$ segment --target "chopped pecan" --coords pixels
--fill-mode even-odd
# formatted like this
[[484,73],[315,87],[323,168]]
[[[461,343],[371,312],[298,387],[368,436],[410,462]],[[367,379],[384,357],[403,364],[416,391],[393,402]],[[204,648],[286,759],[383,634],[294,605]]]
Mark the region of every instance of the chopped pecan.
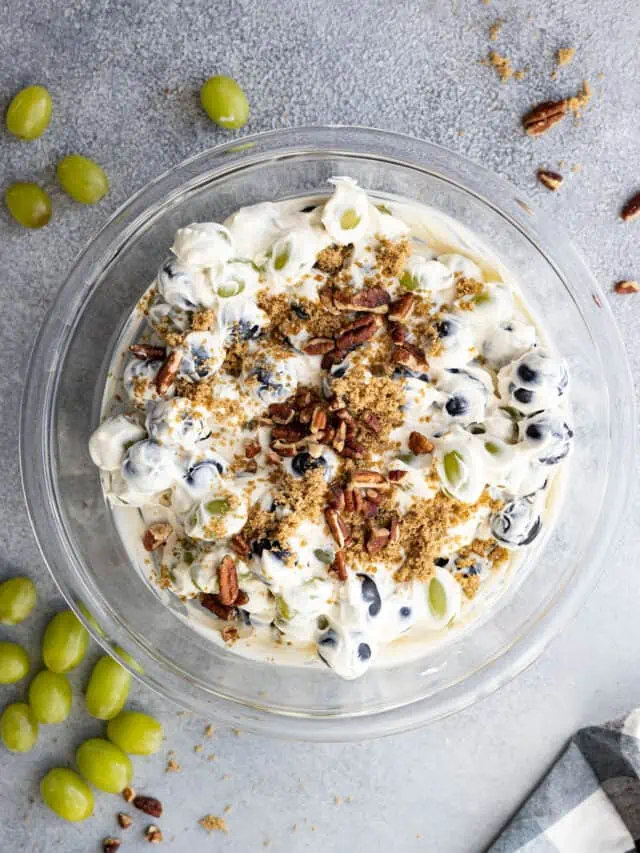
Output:
[[147,826],[144,832],[144,836],[147,842],[152,843],[161,843],[163,840],[163,835],[159,827],[152,825]]
[[143,546],[145,550],[151,552],[162,546],[167,542],[173,531],[172,525],[167,522],[157,522],[150,525],[145,532],[143,538]]
[[225,643],[232,644],[236,642],[239,637],[239,633],[238,628],[232,625],[225,625],[220,632],[222,638]]
[[326,444],[330,444],[334,439],[336,432],[335,427],[329,427],[323,432],[318,434],[317,437],[318,441],[321,441]]
[[337,453],[341,453],[344,449],[345,443],[347,436],[347,423],[341,420],[335,431],[335,435],[333,441],[333,448]]
[[428,367],[428,363],[424,352],[418,348],[406,342],[403,346],[395,346],[392,353],[392,363],[403,366],[413,371],[425,371]]
[[302,425],[291,424],[287,425],[282,425],[274,426],[271,431],[271,440],[281,440],[287,442],[300,442],[307,434],[307,429]]
[[358,514],[362,513],[364,503],[362,493],[359,489],[354,489],[353,492],[354,512]]
[[343,520],[339,512],[335,509],[331,508],[327,508],[324,513],[327,524],[331,533],[339,548],[345,547],[350,541],[350,530]]
[[377,435],[381,432],[382,426],[380,420],[376,414],[372,412],[367,411],[363,415],[361,419],[362,424],[370,431]]
[[403,345],[406,340],[406,330],[404,326],[397,322],[389,322],[388,329],[392,342],[397,345]]
[[135,791],[131,786],[126,786],[122,791],[122,795],[125,801],[129,803],[132,802],[136,795]]
[[127,829],[133,824],[133,820],[129,814],[120,811],[117,815],[117,819],[119,826],[123,829]]
[[522,121],[523,126],[527,134],[534,136],[539,135],[545,132],[564,118],[567,111],[567,105],[565,100],[555,102],[551,101],[546,101],[539,104],[523,116]]
[[256,439],[252,439],[245,444],[245,458],[252,459],[258,455],[261,451],[261,447],[260,442]]
[[417,431],[412,431],[409,436],[408,443],[409,448],[412,453],[419,455],[432,452],[434,446],[430,440],[423,434]]
[[329,572],[335,575],[338,579],[343,582],[347,580],[347,576],[346,561],[344,552],[340,550],[336,552],[335,557],[329,569]]
[[548,189],[552,191],[555,191],[560,188],[564,180],[562,175],[554,171],[543,169],[539,169],[537,172],[537,180],[541,183]]
[[[336,339],[336,345],[337,351],[347,351],[356,348],[372,338],[375,334],[378,327],[374,324],[368,324],[359,327],[356,329],[344,331],[339,334]],[[330,352],[329,356],[334,354]]]
[[636,281],[630,280],[623,280],[616,283],[614,288],[615,292],[622,295],[626,295],[631,294],[636,292],[640,289],[640,285]]
[[405,470],[397,469],[393,469],[388,472],[388,477],[389,481],[394,482],[399,482],[405,478],[408,472]]
[[388,312],[391,299],[389,293],[382,287],[375,286],[353,293],[343,293],[337,292],[334,296],[334,303],[339,310],[346,311],[355,311],[379,314],[384,314]]
[[348,512],[355,512],[355,491],[352,487],[347,487],[344,491],[344,497],[345,507]]
[[374,517],[377,513],[378,509],[378,504],[368,499],[364,501],[363,506],[362,513],[366,519],[370,519]]
[[231,556],[225,555],[218,566],[217,570],[219,589],[219,600],[223,605],[230,606],[235,603],[238,595],[239,589],[236,566],[235,562]]
[[307,344],[303,348],[303,352],[308,355],[323,355],[331,351],[335,348],[335,343],[333,339],[326,337],[316,337],[309,340]]
[[273,451],[281,457],[294,457],[298,451],[298,442],[287,442],[280,440],[276,440],[271,442],[270,446]]
[[307,424],[311,422],[312,415],[315,408],[315,403],[313,402],[303,407],[300,411],[298,415],[299,421],[303,424]]
[[375,488],[376,489],[389,489],[390,485],[384,476],[377,471],[367,470],[358,470],[351,474],[350,482],[353,487],[361,489]]
[[116,853],[121,845],[121,841],[118,839],[112,837],[108,837],[103,840],[102,849],[103,853]]
[[268,411],[270,416],[274,423],[285,425],[289,424],[293,419],[295,415],[295,410],[292,406],[285,403],[274,403],[269,405]]
[[399,541],[400,535],[400,523],[398,518],[395,515],[391,517],[390,526],[390,530],[389,543],[395,543]]
[[231,543],[232,547],[236,554],[242,557],[248,557],[250,553],[250,547],[248,543],[241,534],[236,534],[231,537]]
[[162,803],[156,798],[143,795],[136,795],[133,800],[133,805],[138,809],[153,817],[159,817],[162,815],[163,811]]
[[143,360],[164,360],[166,356],[166,348],[161,346],[156,346],[145,344],[135,344],[130,346],[129,347],[129,352],[137,358]]
[[391,321],[402,322],[406,321],[413,312],[418,301],[414,295],[408,293],[403,295],[392,303],[389,308],[388,319]]
[[380,504],[382,500],[382,496],[377,489],[365,489],[365,497],[376,505]]
[[355,420],[346,407],[342,407],[334,411],[335,416],[341,421],[348,423],[355,423]]
[[166,358],[163,364],[159,370],[155,378],[156,389],[159,395],[165,394],[174,382],[179,369],[182,358],[182,353],[178,350],[173,350]]
[[365,448],[360,444],[350,439],[347,439],[341,455],[342,455],[348,458],[359,459],[364,457],[365,453]]
[[216,594],[206,593],[201,593],[200,598],[201,605],[216,615],[216,616],[224,621],[230,621],[236,616],[237,612],[236,607],[232,606],[224,605]]
[[301,409],[309,405],[312,401],[312,395],[310,391],[305,389],[301,389],[296,393],[295,400],[295,404],[297,409]]
[[249,597],[247,593],[242,590],[239,590],[238,594],[235,601],[235,605],[238,607],[242,607],[248,603]]
[[375,555],[384,549],[389,542],[390,534],[388,529],[380,527],[371,527],[367,534],[365,546],[367,551],[370,555]]
[[321,362],[321,369],[328,370],[334,366],[342,362],[347,354],[346,350],[334,349],[323,356]]
[[310,423],[310,431],[315,434],[322,431],[327,427],[327,415],[324,409],[320,406],[315,406]]
[[622,209],[620,215],[624,221],[630,221],[636,218],[640,215],[640,191],[631,197],[625,204]]
[[269,464],[280,464],[282,460],[279,454],[272,450],[268,450],[265,455],[266,459]]
[[337,484],[335,483],[330,485],[328,489],[327,500],[330,506],[338,510],[341,510],[345,508],[345,494],[342,488]]

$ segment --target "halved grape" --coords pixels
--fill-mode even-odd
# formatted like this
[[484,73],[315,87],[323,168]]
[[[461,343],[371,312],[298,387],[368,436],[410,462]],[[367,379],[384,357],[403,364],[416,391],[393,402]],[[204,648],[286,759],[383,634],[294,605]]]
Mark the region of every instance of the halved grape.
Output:
[[76,763],[83,776],[92,784],[99,789],[109,793],[117,794],[130,784],[133,774],[133,768],[129,757],[119,748],[109,741],[101,738],[92,738],[81,744],[76,753]]
[[230,509],[230,505],[227,499],[221,498],[223,499],[215,499],[206,503],[205,507],[207,511],[212,515],[220,516],[226,514]]
[[351,230],[357,227],[361,220],[361,216],[357,214],[356,210],[349,208],[340,216],[340,225],[343,230]]
[[52,109],[52,99],[47,89],[41,86],[35,85],[25,88],[16,94],[9,105],[6,117],[7,130],[14,135],[27,140],[31,140],[41,136],[49,125]]
[[219,75],[207,80],[201,88],[200,93],[201,104],[210,119],[220,126],[226,129],[236,129],[241,127],[246,123],[249,113],[249,105],[245,93],[235,80],[227,76]]
[[65,675],[47,670],[43,670],[35,676],[29,688],[29,703],[38,722],[45,724],[57,724],[63,722],[69,715],[72,705],[72,691],[68,680]]
[[460,482],[462,478],[462,466],[461,468],[462,457],[458,451],[450,451],[444,455],[443,462],[445,475],[449,483],[452,487],[456,487]]
[[24,753],[30,751],[36,743],[38,735],[38,723],[32,710],[27,703],[12,703],[5,708],[0,718],[0,737],[6,748],[11,751]]
[[447,596],[443,584],[435,577],[430,579],[428,597],[430,607],[435,617],[441,620],[444,616],[447,608]]
[[87,708],[90,714],[98,719],[109,720],[117,716],[123,708],[128,698],[131,680],[131,674],[109,656],[103,656],[96,662],[90,677],[86,693]]
[[84,820],[92,814],[94,805],[93,793],[87,784],[74,771],[64,768],[53,768],[42,778],[40,786],[41,794],[46,805],[62,818],[66,820],[75,822]]
[[20,645],[10,642],[0,642],[0,684],[7,684],[14,683],[25,677],[29,670],[29,659],[27,653]]
[[155,753],[161,746],[163,738],[163,729],[161,724],[149,715],[139,712],[124,710],[116,717],[108,722],[107,729],[107,737],[125,752],[130,754],[147,755]]
[[0,624],[14,625],[24,621],[34,608],[37,596],[34,583],[28,577],[13,577],[0,584]]
[[45,631],[42,644],[42,652],[44,663],[49,670],[58,673],[65,673],[75,668],[85,656],[89,640],[88,632],[81,624],[73,612],[68,610],[57,613],[49,623]]

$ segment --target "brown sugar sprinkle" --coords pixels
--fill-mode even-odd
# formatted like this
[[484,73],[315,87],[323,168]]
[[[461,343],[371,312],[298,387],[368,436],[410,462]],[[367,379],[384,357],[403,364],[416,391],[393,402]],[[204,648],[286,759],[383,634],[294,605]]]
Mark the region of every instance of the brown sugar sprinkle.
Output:
[[215,312],[211,309],[205,309],[194,313],[191,320],[191,329],[194,331],[207,331],[211,329],[215,323]]
[[478,280],[461,276],[457,276],[455,284],[455,300],[462,299],[463,297],[479,295],[484,289],[484,284]]
[[504,24],[503,19],[498,19],[489,27],[489,37],[491,41],[496,41],[501,30]]
[[400,241],[393,241],[379,235],[377,245],[375,251],[376,262],[381,275],[388,278],[401,276],[407,261],[411,254],[411,247],[409,241],[404,239]]
[[228,826],[224,818],[209,814],[201,818],[198,822],[204,829],[210,832],[217,831],[228,833]]
[[576,49],[572,47],[566,48],[559,48],[556,54],[556,58],[558,66],[562,66],[566,65],[571,62],[575,55]]
[[315,265],[316,268],[330,275],[334,275],[350,265],[353,255],[354,247],[352,243],[345,246],[340,246],[336,244],[332,244],[324,249],[318,254]]
[[137,309],[145,315],[149,314],[148,313],[149,309],[153,303],[157,295],[157,289],[154,287],[150,287],[146,292],[140,299],[137,304]]
[[484,60],[485,64],[489,64],[495,68],[502,83],[503,82],[507,82],[513,75],[513,70],[510,59],[500,54],[493,50],[489,52],[488,60]]
[[584,108],[587,106],[592,96],[592,91],[590,85],[587,80],[584,80],[581,88],[575,96],[565,99],[566,106],[568,110],[579,116]]

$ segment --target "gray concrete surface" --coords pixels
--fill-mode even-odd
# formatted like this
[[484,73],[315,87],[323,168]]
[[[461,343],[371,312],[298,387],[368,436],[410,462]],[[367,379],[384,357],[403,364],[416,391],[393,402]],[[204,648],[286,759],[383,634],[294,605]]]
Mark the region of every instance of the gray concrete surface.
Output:
[[[640,224],[623,226],[615,216],[623,199],[639,187],[640,13],[636,0],[539,0],[535,2],[464,0],[218,0],[0,0],[0,113],[16,90],[34,81],[48,85],[56,105],[52,126],[41,140],[27,144],[0,134],[0,177],[3,186],[15,178],[40,180],[51,190],[56,213],[49,228],[25,234],[0,207],[0,320],[3,368],[0,372],[0,576],[22,570],[39,579],[40,608],[24,626],[0,634],[15,636],[35,653],[41,628],[61,601],[43,568],[23,507],[17,459],[18,405],[31,338],[71,260],[106,218],[132,191],[183,158],[225,138],[199,111],[196,88],[211,73],[230,73],[246,87],[253,108],[247,131],[309,123],[359,123],[409,132],[449,146],[505,175],[572,233],[606,291],[617,278],[640,277]],[[336,851],[481,851],[539,778],[573,730],[584,723],[614,716],[640,701],[637,547],[640,535],[635,499],[597,589],[579,615],[533,667],[506,688],[465,712],[417,732],[366,744],[324,746],[286,743],[221,730],[210,740],[202,735],[205,721],[183,715],[137,687],[134,701],[162,718],[182,772],[165,775],[166,753],[136,763],[137,787],[164,800],[164,849],[174,851]],[[70,757],[74,744],[102,728],[82,712],[79,701],[69,725],[43,730],[37,749],[24,758],[3,753],[0,762],[0,850],[98,852],[103,835],[117,834],[114,815],[122,803],[115,797],[99,796],[95,816],[81,826],[64,825],[40,805],[37,781],[47,768]],[[101,161],[111,179],[111,194],[94,210],[75,205],[53,186],[55,160],[74,149]],[[538,100],[573,94],[584,76],[593,83],[594,97],[579,126],[569,121],[538,141],[526,138],[517,127],[520,114]],[[528,72],[523,80],[500,84],[493,70],[478,63],[489,50],[488,27],[500,16],[505,22],[495,47]],[[637,330],[640,297],[608,296],[627,344],[635,376],[640,365]],[[535,168],[565,160],[566,186],[555,196],[534,183]],[[228,804],[229,835],[208,836],[195,822],[206,813],[222,814]],[[144,849],[141,814],[122,836],[124,850]],[[575,60],[551,79],[555,49],[570,45],[577,49]],[[24,691],[3,687],[2,703]],[[80,686],[89,662],[72,679]]]

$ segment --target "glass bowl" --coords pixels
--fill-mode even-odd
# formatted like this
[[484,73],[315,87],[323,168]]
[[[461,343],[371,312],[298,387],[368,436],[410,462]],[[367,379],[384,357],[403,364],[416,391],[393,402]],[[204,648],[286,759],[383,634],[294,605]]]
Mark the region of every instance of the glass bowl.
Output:
[[[50,309],[32,352],[21,417],[21,460],[26,500],[42,554],[63,595],[100,643],[113,655],[122,646],[145,671],[137,677],[158,693],[203,715],[256,731],[311,740],[348,740],[402,731],[453,712],[481,698],[523,670],[576,611],[593,584],[625,506],[633,449],[633,406],[630,376],[625,354],[604,296],[571,242],[556,225],[534,211],[508,183],[458,155],[413,137],[362,128],[331,127],[279,130],[222,145],[191,158],[146,186],[117,211],[78,259]],[[373,670],[351,683],[317,667],[276,667],[248,660],[214,645],[162,603],[155,590],[132,568],[102,494],[98,473],[86,451],[89,437],[98,420],[105,378],[115,345],[139,296],[155,275],[177,228],[196,220],[220,220],[244,204],[327,191],[328,177],[347,174],[382,198],[386,194],[416,199],[442,210],[475,232],[515,273],[570,368],[576,440],[564,496],[555,527],[535,555],[535,564],[520,572],[491,612],[449,643],[407,663]]]

